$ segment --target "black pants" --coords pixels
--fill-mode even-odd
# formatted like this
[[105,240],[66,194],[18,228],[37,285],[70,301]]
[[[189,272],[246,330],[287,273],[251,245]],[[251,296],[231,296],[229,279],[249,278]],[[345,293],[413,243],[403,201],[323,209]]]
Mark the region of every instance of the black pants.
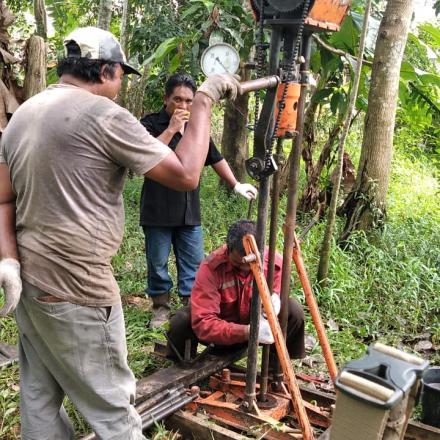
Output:
[[[168,334],[169,339],[177,351],[184,357],[185,345],[185,341],[191,339],[191,357],[195,357],[197,350],[197,345],[199,341],[193,331],[191,325],[190,306],[186,306],[177,311],[170,320],[170,324]],[[304,314],[301,306],[294,300],[289,297],[288,306],[288,315],[286,343],[290,358],[295,359],[300,359],[305,356],[304,337]],[[168,342],[167,352],[169,357],[174,358],[178,358]],[[276,350],[272,344],[271,351]]]

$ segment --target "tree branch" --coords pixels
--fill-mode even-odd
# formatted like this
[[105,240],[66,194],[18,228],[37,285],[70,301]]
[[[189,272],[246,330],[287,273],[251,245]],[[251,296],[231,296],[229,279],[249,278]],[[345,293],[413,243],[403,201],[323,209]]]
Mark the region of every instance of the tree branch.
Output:
[[[316,42],[330,52],[334,54],[342,57],[342,56],[348,59],[349,58],[353,60],[358,61],[354,56],[342,50],[333,47],[328,44],[321,39],[318,35],[314,34],[312,36]],[[362,59],[362,64],[371,67],[373,63],[369,61]]]

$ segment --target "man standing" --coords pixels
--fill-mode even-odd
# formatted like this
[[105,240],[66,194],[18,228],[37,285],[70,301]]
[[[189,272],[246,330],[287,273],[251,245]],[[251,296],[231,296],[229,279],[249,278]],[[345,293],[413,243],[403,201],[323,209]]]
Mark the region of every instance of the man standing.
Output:
[[[176,191],[146,177],[142,189],[141,202],[140,223],[144,230],[147,265],[147,293],[153,302],[153,315],[149,327],[156,328],[167,322],[170,313],[169,298],[173,284],[168,269],[168,261],[172,245],[176,259],[178,292],[182,302],[186,305],[190,296],[196,272],[203,258],[203,238],[201,225],[199,188],[186,192]],[[160,112],[149,114],[140,120],[151,134],[174,150],[181,138],[190,114],[196,88],[194,80],[188,75],[179,73],[170,77],[165,84],[164,106]],[[210,140],[205,166],[210,165],[231,189],[249,200],[257,198],[257,190],[252,185],[238,182],[229,166],[217,149],[214,143]]]
[[[244,236],[248,234],[256,235],[256,226],[252,221],[242,220],[232,224],[228,231],[226,244],[211,253],[202,263],[197,274],[192,291],[190,307],[180,308],[170,320],[169,339],[183,357],[186,339],[191,339],[192,356],[196,355],[197,341],[207,344],[213,343],[217,346],[228,346],[247,343],[249,336],[249,319],[252,294],[253,276],[249,264],[241,262],[245,252],[242,242]],[[287,348],[291,358],[299,359],[304,357],[304,315],[301,306],[294,300],[290,298],[288,302],[288,319],[286,341]],[[280,312],[280,302],[279,295],[281,283],[282,256],[276,253],[272,301],[276,314]],[[259,342],[263,344],[272,344],[274,339],[268,322],[263,316],[260,320],[259,335]],[[264,269],[267,273],[268,256],[265,251],[264,262]],[[171,357],[175,356],[170,344],[167,351]]]
[[111,33],[92,27],[75,30],[65,41],[65,58],[60,61],[57,70],[61,81],[25,102],[14,114],[2,136],[0,151],[0,285],[4,290],[6,301],[0,315],[14,309],[19,331],[21,439],[26,440],[74,439],[73,429],[61,403],[66,394],[89,423],[99,439],[142,439],[141,420],[134,408],[135,380],[128,366],[124,323],[119,290],[112,273],[111,259],[121,243],[124,223],[122,191],[127,168],[174,188],[190,190],[197,186],[208,148],[211,104],[226,94],[235,95],[239,86],[234,78],[224,75],[206,81],[195,95],[192,114],[186,132],[174,152],[147,132],[130,113],[113,102],[120,88],[123,74],[139,73],[127,63],[120,45]]

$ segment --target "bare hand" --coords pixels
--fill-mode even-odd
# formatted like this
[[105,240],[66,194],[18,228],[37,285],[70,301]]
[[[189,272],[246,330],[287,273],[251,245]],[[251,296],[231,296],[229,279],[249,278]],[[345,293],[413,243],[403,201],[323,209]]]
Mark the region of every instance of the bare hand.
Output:
[[176,109],[171,117],[170,122],[168,128],[173,134],[179,132],[183,134],[185,123],[189,120],[190,112],[186,110],[182,109]]

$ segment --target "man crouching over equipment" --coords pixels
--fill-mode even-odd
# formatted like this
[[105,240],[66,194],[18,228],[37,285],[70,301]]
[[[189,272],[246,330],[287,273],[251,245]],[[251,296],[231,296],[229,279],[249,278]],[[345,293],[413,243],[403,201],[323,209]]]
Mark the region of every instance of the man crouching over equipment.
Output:
[[[249,337],[249,319],[252,294],[253,275],[249,264],[241,262],[245,252],[242,241],[246,234],[256,235],[256,223],[242,219],[230,227],[227,236],[226,244],[211,253],[202,263],[197,273],[191,296],[190,305],[177,311],[170,321],[169,340],[167,352],[169,357],[176,357],[176,349],[182,358],[185,350],[185,341],[191,338],[191,358],[196,355],[197,343],[214,344],[221,347],[246,344]],[[302,308],[295,300],[290,298],[288,302],[288,318],[286,342],[290,357],[298,359],[304,357],[304,316]],[[277,253],[275,260],[275,270],[272,299],[276,315],[280,310],[280,299],[279,295],[281,283],[282,256]],[[273,344],[274,339],[268,322],[263,316],[260,320],[259,339],[260,344]],[[264,270],[266,275],[268,262],[267,248],[264,257]]]
[[118,286],[113,275],[111,260],[120,246],[124,227],[122,191],[128,169],[177,190],[187,191],[197,187],[208,149],[209,141],[211,105],[222,97],[236,95],[240,85],[231,75],[214,75],[204,82],[195,95],[187,130],[174,151],[152,136],[130,113],[113,102],[121,86],[123,74],[139,73],[127,63],[120,44],[110,32],[90,27],[75,30],[65,41],[65,57],[58,65],[59,82],[25,102],[14,114],[2,135],[0,153],[0,285],[4,290],[6,302],[0,316],[14,309],[19,333],[21,439],[26,440],[70,440],[74,438],[73,429],[62,404],[66,395],[89,423],[98,439],[143,439],[140,417],[133,407],[135,396],[135,378],[128,365],[124,322]]

